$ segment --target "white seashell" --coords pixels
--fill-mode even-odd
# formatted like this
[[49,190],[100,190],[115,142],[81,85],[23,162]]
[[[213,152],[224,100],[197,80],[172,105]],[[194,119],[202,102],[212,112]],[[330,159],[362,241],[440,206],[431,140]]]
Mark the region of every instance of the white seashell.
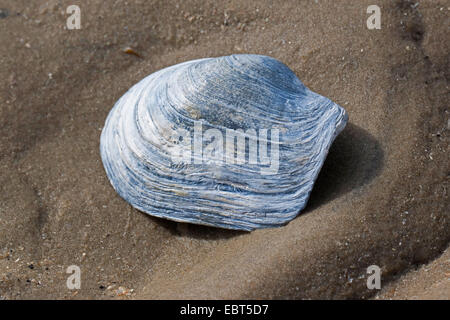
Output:
[[328,99],[307,89],[291,70],[281,62],[267,56],[242,54],[216,58],[201,59],[178,64],[151,74],[135,85],[119,99],[109,114],[101,135],[100,152],[108,178],[118,194],[137,209],[152,215],[172,220],[240,230],[280,226],[295,218],[305,206],[315,181],[332,142],[345,126],[348,119],[346,111]]

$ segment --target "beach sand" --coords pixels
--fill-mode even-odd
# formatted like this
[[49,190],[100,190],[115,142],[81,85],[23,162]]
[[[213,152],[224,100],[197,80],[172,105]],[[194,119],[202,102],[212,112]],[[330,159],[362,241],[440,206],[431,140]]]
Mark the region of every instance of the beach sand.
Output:
[[[369,30],[365,22],[369,16],[365,9],[375,1],[326,0],[278,1],[99,1],[52,1],[0,0],[0,249],[0,299],[85,299],[89,298],[148,299],[179,298],[285,299],[450,298],[447,248],[450,240],[448,135],[449,131],[449,1],[376,1],[381,9],[381,29]],[[134,209],[118,196],[109,183],[99,155],[99,137],[108,112],[127,89],[147,75],[164,67],[197,58],[227,55],[234,53],[249,53],[269,55],[287,64],[309,88],[335,101],[349,111],[349,123],[332,147],[305,210],[286,226],[247,233],[178,223],[151,217]],[[81,30],[68,30],[66,7],[77,3],[81,10]],[[381,267],[381,291],[367,288],[367,269],[371,264]],[[67,286],[67,267],[77,265],[81,272],[81,289],[71,290]],[[137,55],[124,53],[126,47],[132,48]],[[427,268],[434,274],[427,278]]]

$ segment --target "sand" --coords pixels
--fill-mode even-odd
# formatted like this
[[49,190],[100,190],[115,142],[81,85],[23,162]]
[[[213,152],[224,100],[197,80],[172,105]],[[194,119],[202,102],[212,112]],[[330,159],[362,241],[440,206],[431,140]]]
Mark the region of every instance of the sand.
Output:
[[[0,0],[0,290],[0,299],[84,299],[243,298],[286,299],[449,298],[448,251],[443,255],[450,242],[448,137],[449,131],[449,1],[376,1],[381,8],[381,30],[368,30],[366,8],[374,1],[331,0],[273,1],[88,1],[50,1]],[[226,55],[233,53],[253,53],[269,55],[286,63],[308,87],[342,105],[349,113],[350,121],[331,149],[306,209],[287,226],[248,233],[178,223],[150,217],[134,209],[118,196],[108,182],[99,156],[99,138],[106,116],[116,100],[131,86],[145,76],[164,67],[195,58]],[[67,30],[65,8],[76,2],[81,7],[81,30]],[[382,290],[367,289],[367,268],[370,264],[381,267]],[[72,290],[67,288],[67,267],[77,265],[81,271],[81,288]],[[130,47],[140,56],[124,53],[125,47]],[[426,268],[433,270],[433,276],[427,279]]]
[[450,270],[450,249],[447,248],[442,256],[425,265],[420,266],[417,270],[413,270],[401,276],[398,280],[388,283],[379,294],[375,295],[375,299],[397,299],[444,300],[449,300]]

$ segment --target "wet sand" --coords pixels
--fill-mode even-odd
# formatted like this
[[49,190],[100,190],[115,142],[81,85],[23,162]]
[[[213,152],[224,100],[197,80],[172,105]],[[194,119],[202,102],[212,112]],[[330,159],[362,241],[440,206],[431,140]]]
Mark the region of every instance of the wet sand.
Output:
[[[81,30],[66,30],[66,9],[73,1],[44,1],[39,4],[23,0],[0,0],[0,290],[0,299],[63,299],[262,298],[300,299],[401,298],[450,298],[448,272],[436,272],[430,281],[421,270],[428,265],[436,266],[434,270],[444,270],[450,240],[448,135],[449,131],[449,2],[441,0],[415,1],[377,1],[381,8],[381,30],[368,30],[366,8],[374,1],[329,0],[273,1],[99,1],[79,2],[81,13]],[[287,226],[248,233],[178,223],[151,217],[134,209],[118,196],[108,182],[99,154],[99,137],[107,115],[116,100],[131,86],[145,76],[164,67],[195,58],[227,55],[234,53],[252,53],[272,56],[286,63],[310,89],[328,97],[345,108],[349,114],[349,124],[333,145],[305,210]],[[382,292],[367,289],[367,268],[370,264],[381,267]],[[81,289],[68,290],[66,268],[72,265],[80,266]],[[415,283],[430,283],[425,287],[404,287],[402,279]],[[123,51],[130,46],[138,56]]]

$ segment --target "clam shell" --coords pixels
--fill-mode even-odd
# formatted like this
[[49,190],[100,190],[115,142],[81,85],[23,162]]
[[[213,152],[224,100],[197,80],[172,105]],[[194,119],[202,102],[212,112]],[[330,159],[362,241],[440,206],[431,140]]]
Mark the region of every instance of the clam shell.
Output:
[[348,119],[346,111],[335,103],[305,87],[288,67],[274,58],[258,55],[243,54],[189,61],[160,70],[144,78],[130,89],[118,100],[108,116],[101,135],[100,147],[101,157],[109,180],[119,195],[137,209],[151,215],[172,220],[232,229],[250,230],[283,225],[295,218],[304,207],[333,140],[345,126]]

